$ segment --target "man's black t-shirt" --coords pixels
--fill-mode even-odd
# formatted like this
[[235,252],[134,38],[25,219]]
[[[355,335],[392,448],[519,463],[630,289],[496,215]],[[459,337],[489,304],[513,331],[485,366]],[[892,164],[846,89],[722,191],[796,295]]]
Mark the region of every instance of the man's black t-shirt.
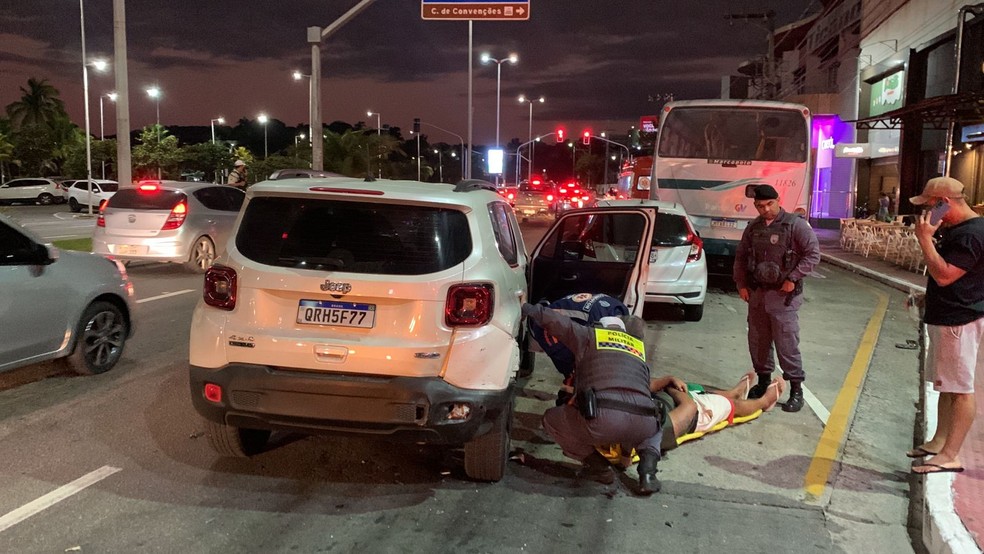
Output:
[[938,252],[946,262],[966,271],[965,275],[948,286],[942,288],[930,275],[927,285],[925,323],[934,325],[947,326],[963,325],[984,317],[984,218],[976,217],[944,230],[942,239],[937,246]]

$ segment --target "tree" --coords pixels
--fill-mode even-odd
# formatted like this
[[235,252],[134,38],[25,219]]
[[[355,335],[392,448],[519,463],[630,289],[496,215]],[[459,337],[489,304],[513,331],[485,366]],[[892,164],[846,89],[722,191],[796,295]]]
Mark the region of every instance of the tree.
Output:
[[54,142],[51,129],[41,125],[28,125],[17,130],[13,135],[14,150],[13,155],[18,166],[18,174],[38,176],[54,174],[59,170],[52,155]]
[[5,108],[14,128],[19,128],[32,125],[50,126],[59,118],[68,119],[63,102],[59,97],[59,91],[49,84],[46,79],[29,78],[28,83],[28,88],[19,87],[23,94],[20,100],[12,103]]
[[155,124],[143,128],[139,137],[140,144],[133,148],[132,158],[136,176],[144,178],[170,178],[175,179],[179,177],[179,165],[182,160],[182,154],[176,137],[170,135],[168,131],[162,126]]
[[223,168],[231,167],[233,160],[232,155],[224,145],[207,142],[184,146],[181,150],[183,161],[181,165],[184,171],[198,171],[203,173],[214,182],[220,182],[218,178]]
[[7,178],[10,174],[8,168],[11,161],[13,162],[14,146],[9,137],[6,133],[0,132],[0,183],[6,182]]

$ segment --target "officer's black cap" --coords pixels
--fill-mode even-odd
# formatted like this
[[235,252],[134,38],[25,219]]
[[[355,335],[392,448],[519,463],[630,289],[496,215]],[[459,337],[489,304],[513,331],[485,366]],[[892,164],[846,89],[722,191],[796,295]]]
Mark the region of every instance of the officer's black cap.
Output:
[[760,185],[755,188],[754,196],[754,200],[769,200],[776,199],[779,197],[778,193],[772,186],[768,185]]

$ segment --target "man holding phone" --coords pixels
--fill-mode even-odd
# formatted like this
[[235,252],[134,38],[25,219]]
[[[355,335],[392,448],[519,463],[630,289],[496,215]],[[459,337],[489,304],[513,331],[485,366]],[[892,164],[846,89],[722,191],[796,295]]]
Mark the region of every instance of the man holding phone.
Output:
[[[963,471],[958,454],[973,423],[976,411],[974,373],[984,368],[984,349],[980,348],[984,330],[984,220],[971,209],[963,195],[964,185],[951,177],[936,177],[928,181],[921,195],[910,198],[911,204],[927,207],[916,222],[915,233],[924,256],[929,276],[926,292],[924,321],[927,325],[929,341],[927,371],[939,393],[937,429],[932,439],[907,453],[912,458],[932,456],[913,467],[913,472],[920,474]],[[933,236],[942,225],[942,239],[934,245]]]

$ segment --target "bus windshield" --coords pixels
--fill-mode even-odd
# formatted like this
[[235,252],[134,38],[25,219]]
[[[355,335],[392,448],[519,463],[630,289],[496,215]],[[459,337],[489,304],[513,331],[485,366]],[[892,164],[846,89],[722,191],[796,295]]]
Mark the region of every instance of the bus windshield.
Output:
[[718,107],[680,107],[671,110],[666,114],[659,134],[658,156],[664,158],[718,159],[722,160],[802,163],[807,160],[809,144],[803,113],[793,110],[769,109],[741,109]]

